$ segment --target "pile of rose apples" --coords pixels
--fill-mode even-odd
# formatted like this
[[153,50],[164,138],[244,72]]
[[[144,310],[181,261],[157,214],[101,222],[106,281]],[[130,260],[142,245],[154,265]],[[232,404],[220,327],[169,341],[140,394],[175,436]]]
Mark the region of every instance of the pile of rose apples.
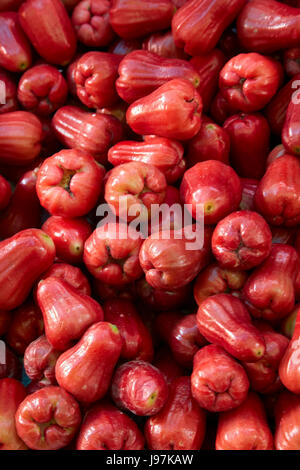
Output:
[[300,314],[300,187],[300,0],[0,0],[0,424],[0,449],[69,450],[200,450],[300,450]]

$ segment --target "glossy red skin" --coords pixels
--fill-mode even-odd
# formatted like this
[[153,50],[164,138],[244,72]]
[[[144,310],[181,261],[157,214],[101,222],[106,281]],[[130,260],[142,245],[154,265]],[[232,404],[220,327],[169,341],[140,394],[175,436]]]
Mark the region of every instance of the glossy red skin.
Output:
[[26,389],[20,382],[12,378],[5,378],[0,380],[0,415],[1,427],[0,432],[1,450],[25,450],[28,448],[18,435],[15,426],[15,414],[19,405],[24,399],[26,396]]
[[280,363],[279,370],[279,375],[282,382],[286,388],[290,391],[294,393],[299,394],[300,386],[299,363],[299,347],[300,325],[299,327],[300,320],[299,309],[298,307],[294,330],[292,336],[285,353]]
[[204,224],[215,224],[229,214],[237,209],[240,203],[242,193],[240,179],[234,170],[229,166],[219,161],[213,160],[208,160],[203,162],[198,163],[185,172],[181,183],[180,190],[181,198],[184,204],[191,204],[191,209],[187,208],[192,214],[195,219],[197,216],[197,208],[203,208],[204,220]]
[[48,270],[44,272],[40,280],[46,279],[48,277],[57,277],[67,282],[78,291],[82,294],[90,296],[91,294],[91,288],[89,282],[87,278],[78,267],[73,266],[69,264],[63,263],[54,263]]
[[226,61],[224,54],[218,49],[214,49],[208,53],[202,55],[198,55],[192,58],[190,62],[198,73],[200,78],[200,82],[197,88],[198,92],[202,98],[204,111],[208,112],[211,103],[213,98],[216,94],[218,89],[218,84],[219,74]]
[[22,366],[21,362],[17,356],[12,352],[6,344],[5,345],[5,364],[0,364],[0,379],[7,378],[13,378],[17,380],[21,380],[22,376]]
[[42,131],[42,125],[39,119],[32,113],[25,111],[15,111],[0,115],[0,164],[8,164],[16,166],[24,166],[31,163],[39,154],[41,149]]
[[198,305],[203,301],[212,295],[231,292],[231,291],[240,290],[246,282],[247,275],[244,271],[238,270],[233,270],[222,268],[217,264],[213,263],[206,268],[198,275],[194,284],[194,298]]
[[139,161],[133,161],[119,165],[111,170],[107,179],[105,186],[105,192],[104,196],[105,200],[112,208],[116,215],[120,217],[121,219],[125,217],[129,221],[134,219],[138,216],[144,220],[151,216],[151,204],[163,204],[167,185],[166,179],[162,171],[153,165]]
[[146,0],[114,0],[110,12],[110,23],[115,32],[122,38],[129,39],[143,37],[154,32],[166,29],[170,26],[173,13],[175,9],[170,0],[154,0],[150,2]]
[[180,59],[174,59],[164,58],[154,53],[144,50],[135,50],[124,57],[121,62],[118,69],[119,76],[116,82],[116,88],[119,95],[122,99],[128,103],[132,103],[135,101],[148,95],[161,86],[173,79],[184,79],[190,81],[196,89],[200,82],[200,76],[192,65],[187,61]]
[[158,315],[155,320],[156,330],[161,338],[168,344],[176,362],[181,365],[188,368],[192,368],[193,359],[197,351],[207,343],[204,337],[199,332],[197,325],[196,315],[194,314],[183,316],[179,313],[175,312],[166,312]]
[[20,26],[17,13],[9,11],[7,12],[0,13],[0,41],[1,45],[0,56],[0,66],[12,72],[21,72],[30,67],[32,60],[31,49],[28,40]]
[[50,216],[42,226],[42,230],[46,232],[52,239],[55,245],[57,257],[66,263],[77,264],[81,262],[83,257],[83,251],[85,242],[92,232],[92,227],[86,219],[82,218],[69,219],[69,218],[58,216]]
[[286,155],[287,153],[283,145],[282,144],[278,144],[269,154],[266,163],[266,168],[275,160],[280,157]]
[[105,52],[91,51],[82,55],[79,59],[76,65],[75,76],[76,88],[78,97],[84,105],[90,108],[100,108],[110,106],[116,103],[119,98],[115,88],[115,82],[117,78],[119,64],[122,58],[122,56]]
[[216,122],[220,125],[224,125],[223,124],[227,118],[238,112],[239,111],[234,108],[233,108],[223,96],[220,90],[218,92],[212,102],[210,109],[210,114],[214,120]]
[[3,336],[7,332],[11,322],[12,316],[10,312],[4,310],[0,310],[0,336]]
[[299,184],[300,172],[300,164],[297,157],[289,155],[285,155],[272,162],[268,167],[265,174],[261,180],[256,191],[254,201],[256,210],[271,224],[275,226],[295,227],[299,224],[300,218],[300,188]]
[[249,381],[244,368],[221,347],[212,344],[202,348],[195,354],[193,364],[193,371],[191,377],[191,391],[194,398],[198,403],[200,407],[212,412],[222,412],[238,407],[246,398],[249,387]]
[[125,39],[119,38],[109,47],[108,51],[112,53],[121,55],[125,56],[126,55],[134,50],[141,49],[142,43],[141,44],[141,39]]
[[275,408],[276,427],[275,436],[275,446],[276,450],[299,450],[300,448],[299,416],[300,412],[300,397],[287,391],[283,391],[280,395],[276,403]]
[[139,261],[139,253],[142,242],[141,238],[135,238],[136,232],[131,228],[122,223],[109,223],[95,229],[95,230],[85,243],[83,259],[87,268],[95,278],[101,281],[112,285],[119,286],[130,283],[142,276],[142,270]]
[[65,103],[68,93],[68,89],[66,81],[61,73],[53,66],[45,64],[43,64],[32,67],[22,75],[18,85],[18,100],[25,109],[39,115],[48,116]]
[[255,179],[247,178],[241,178],[240,180],[242,188],[242,197],[239,208],[241,210],[250,210],[250,211],[254,210],[254,200],[255,192],[256,192],[259,181]]
[[203,115],[200,129],[197,135],[187,143],[188,145],[186,158],[188,166],[190,167],[200,162],[213,159],[228,164],[229,160],[230,140],[227,132],[209,118]]
[[0,81],[4,82],[5,86],[5,102],[4,104],[0,104],[0,114],[4,114],[4,113],[16,111],[19,107],[19,106],[17,98],[17,87],[15,82],[11,75],[4,70],[0,70]]
[[61,108],[56,112],[52,120],[52,124],[55,133],[60,142],[66,147],[78,149],[86,152],[92,155],[96,160],[102,164],[107,164],[107,152],[111,146],[115,144],[121,140],[123,136],[123,126],[117,118],[109,114],[91,113],[74,106],[67,105]]
[[271,99],[274,96],[280,85],[280,75],[277,66],[274,61],[269,58],[256,53],[248,53],[238,55],[229,60],[220,72],[219,85],[221,93],[231,106],[245,113],[254,112],[262,109]]
[[299,28],[300,17],[299,10],[285,5],[280,2],[272,0],[254,0],[246,4],[238,18],[237,23],[237,30],[239,39],[243,47],[249,50],[264,53],[271,53],[279,50],[299,46],[300,31]]
[[123,347],[121,353],[121,358],[128,360],[139,360],[152,362],[154,352],[153,349],[152,338],[149,331],[144,324],[133,302],[123,299],[119,299],[115,299],[107,300],[103,307],[105,320],[112,324],[116,325],[119,330],[120,334],[123,339]]
[[18,435],[23,439],[30,449],[37,450],[57,450],[66,446],[70,443],[79,428],[81,421],[81,415],[78,403],[72,396],[60,387],[53,386],[49,386],[41,389],[32,394],[28,395],[19,406],[16,415],[16,427]]
[[298,111],[298,105],[291,100],[288,106],[286,114],[286,118],[283,126],[282,133],[282,142],[287,152],[290,154],[298,156],[300,155],[300,134],[299,132],[300,114]]
[[184,48],[185,52],[193,56],[209,53],[215,47],[225,29],[232,23],[245,3],[245,0],[225,0],[221,2],[218,0],[190,0],[177,11],[174,16],[172,22],[172,31],[175,43],[179,47]]
[[260,315],[263,319],[271,321],[277,321],[288,315],[294,307],[295,303],[295,282],[299,264],[299,258],[295,249],[291,246],[283,244],[276,244],[272,246],[270,256],[258,267],[253,272],[249,277],[243,289],[243,293],[247,302],[255,308],[252,313],[255,317]]
[[108,161],[115,166],[133,161],[150,164],[162,171],[166,178],[167,183],[171,184],[178,180],[183,174],[185,170],[185,161],[183,157],[184,150],[182,145],[176,141],[161,137],[153,136],[146,136],[142,142],[130,141],[123,141],[110,148],[108,152]]
[[36,228],[40,227],[41,215],[41,207],[36,192],[37,171],[33,170],[25,173],[22,178],[18,182],[10,201],[6,209],[0,214],[0,237],[4,239],[12,236],[23,230],[31,228]]
[[150,450],[200,450],[204,439],[206,423],[206,418],[205,414],[197,404],[191,394],[190,377],[180,377],[173,380],[168,399],[163,409],[156,415],[147,420],[144,429],[147,445]]
[[[0,176],[0,211],[1,211],[7,207],[11,198],[12,192],[11,187],[8,181],[1,175]],[[1,230],[1,226],[0,228]]]
[[[185,238],[185,234],[180,230],[170,230],[166,237],[165,231],[157,232],[150,236],[144,241],[139,254],[140,263],[145,273],[146,280],[154,289],[170,290],[174,290],[182,287],[190,283],[203,268],[208,264],[210,257],[210,251],[211,229],[207,227],[204,232],[204,243],[202,249],[187,249],[187,243],[195,240],[194,238],[189,239]],[[177,238],[179,234],[182,238]],[[195,225],[191,228],[195,229]]]
[[300,73],[295,75],[292,79],[281,88],[279,90],[269,103],[265,110],[265,114],[267,118],[272,131],[275,135],[281,136],[282,130],[285,122],[287,109],[291,99],[292,95],[296,92],[296,88],[294,88],[294,84],[296,80],[300,80]]
[[108,0],[81,0],[74,9],[72,15],[72,23],[77,35],[78,40],[87,46],[92,47],[100,47],[107,46],[115,38],[115,34],[109,22],[109,10],[112,3]]
[[171,80],[158,88],[150,94],[132,103],[128,109],[126,115],[127,122],[133,131],[142,135],[149,135],[151,134],[177,140],[188,140],[194,137],[200,129],[201,125],[202,99],[191,82],[180,78]]
[[162,409],[166,402],[168,395],[168,386],[165,378],[162,372],[148,362],[139,360],[127,362],[117,368],[111,383],[111,396],[118,408],[128,410],[139,416],[149,416],[156,415]]
[[200,304],[197,314],[197,322],[200,333],[210,342],[222,347],[230,354],[237,359],[249,362],[256,362],[264,356],[265,350],[265,344],[263,336],[259,330],[251,323],[251,318],[249,313],[242,302],[237,298],[229,294],[217,294],[209,297]]
[[12,319],[6,335],[6,342],[18,355],[23,355],[28,345],[42,334],[44,330],[44,323],[40,309],[31,301],[29,301],[12,312]]
[[53,277],[49,277],[39,282],[37,292],[37,301],[42,312],[45,325],[45,334],[50,344],[56,349],[60,351],[64,351],[71,347],[76,340],[80,339],[87,329],[95,323],[103,320],[104,314],[100,305],[91,297],[79,292],[67,282],[61,279]]
[[98,322],[88,329],[76,345],[62,354],[58,359],[55,370],[57,382],[62,387],[73,395],[81,402],[90,403],[97,401],[104,397],[110,385],[114,368],[119,358],[122,349],[123,343],[121,336],[116,326],[106,322]]
[[103,402],[94,406],[87,412],[80,430],[76,446],[76,450],[144,450],[144,436],[134,421],[125,414],[109,403]]
[[39,169],[36,188],[41,205],[52,215],[68,217],[72,218],[86,215],[96,204],[101,191],[102,180],[105,172],[103,167],[96,162],[91,155],[79,150],[73,149],[68,150],[63,150],[53,155],[45,160]]
[[42,231],[37,229],[30,229],[19,232],[12,237],[0,242],[0,284],[7,287],[1,290],[0,301],[0,309],[11,310],[21,305],[27,297],[35,282],[43,272],[49,268],[53,263],[55,254],[55,249],[54,244],[50,237]]
[[172,384],[173,380],[183,375],[184,375],[184,368],[177,363],[174,358],[170,350],[165,346],[163,346],[156,352],[155,359],[152,364],[159,369],[164,375],[166,379],[169,386]]
[[187,303],[191,296],[191,286],[187,285],[177,289],[173,290],[169,290],[155,289],[143,278],[140,279],[135,282],[135,287],[137,295],[143,304],[145,304],[153,310],[158,311],[166,311],[178,308]]
[[155,53],[162,57],[171,58],[185,59],[188,57],[182,49],[176,47],[171,30],[166,32],[162,32],[154,33],[144,40],[142,44],[142,49]]
[[24,356],[24,365],[25,371],[27,375],[31,380],[40,382],[46,380],[49,384],[54,385],[56,384],[55,373],[55,365],[60,352],[55,350],[52,345],[48,342],[47,337],[43,335],[38,338],[29,344],[25,351]]
[[19,19],[22,27],[34,47],[38,53],[46,62],[63,66],[69,63],[75,54],[76,46],[76,36],[70,19],[61,1],[59,0],[26,0],[19,9]]
[[267,157],[269,152],[270,142],[270,128],[267,121],[263,115],[257,114],[237,114],[230,117],[225,121],[223,127],[229,136],[230,140],[230,158],[231,164],[240,177],[259,179],[264,175]]
[[221,414],[220,413],[216,441],[216,450],[273,450],[274,447],[272,434],[269,428],[263,405],[259,397],[255,393],[250,392],[247,398],[239,407]]
[[269,255],[271,251],[272,239],[272,233],[266,221],[258,213],[250,211],[238,211],[232,213],[220,221],[213,232],[212,241],[212,251],[214,255],[221,267],[232,269],[248,270],[260,265]]

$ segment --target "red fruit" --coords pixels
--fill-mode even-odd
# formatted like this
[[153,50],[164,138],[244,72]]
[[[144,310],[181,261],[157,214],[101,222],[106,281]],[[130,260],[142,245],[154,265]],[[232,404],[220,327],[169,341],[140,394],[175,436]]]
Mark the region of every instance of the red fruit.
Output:
[[299,263],[299,258],[295,249],[289,245],[281,244],[276,244],[272,246],[270,255],[261,266],[257,267],[249,277],[243,289],[243,293],[253,316],[261,316],[264,320],[276,321],[281,319],[291,312],[295,304],[295,282],[298,271]]
[[0,41],[1,45],[0,54],[0,66],[12,72],[21,72],[30,67],[32,59],[30,46],[28,40],[20,26],[17,13],[9,11],[0,14]]
[[191,391],[194,398],[202,408],[206,409],[211,412],[223,412],[238,407],[246,398],[249,387],[249,381],[246,373],[243,367],[220,347],[215,345],[208,345],[199,350],[194,357],[193,371],[191,377]]
[[[0,211],[2,211],[9,203],[12,193],[11,187],[8,181],[1,175],[0,176]],[[1,226],[0,228],[1,230]]]
[[144,324],[137,310],[131,301],[123,299],[112,299],[106,301],[103,307],[105,320],[117,326],[118,329],[123,340],[123,347],[121,353],[121,358],[128,360],[139,360],[152,362],[153,356],[153,350],[152,339],[149,331]]
[[72,23],[76,32],[79,41],[90,47],[100,47],[107,46],[114,39],[115,35],[114,31],[113,31],[109,22],[109,12],[111,4],[110,0],[81,0],[74,9],[72,15]]
[[118,223],[109,223],[97,228],[85,242],[83,259],[86,266],[93,276],[103,282],[113,285],[119,286],[129,283],[142,276],[142,270],[139,261],[139,253],[142,241],[139,235],[129,225]]
[[176,47],[171,30],[166,32],[162,32],[154,33],[143,41],[142,48],[143,49],[156,54],[162,57],[171,58],[185,59],[188,57],[182,49]]
[[293,333],[292,338],[289,343],[284,355],[280,363],[279,370],[279,375],[282,382],[287,389],[294,393],[299,394],[300,392],[300,386],[299,363],[300,358],[299,353],[299,340],[300,330],[299,325],[300,321],[299,310],[298,308],[297,313],[296,321]]
[[19,382],[12,378],[5,378],[0,380],[0,417],[1,423],[0,434],[1,450],[27,450],[27,447],[18,435],[16,430],[15,421],[15,414],[19,405],[24,399],[26,395],[26,388]]
[[81,420],[81,416],[79,406],[73,397],[60,387],[51,386],[45,387],[26,397],[19,406],[16,415],[16,427],[18,435],[22,438],[29,448],[36,450],[57,450],[68,445],[72,440],[79,428]]
[[251,392],[243,403],[237,408],[220,414],[219,419],[216,441],[216,450],[273,450],[273,437],[269,428],[262,402],[258,396]]
[[105,193],[104,197],[106,202],[111,206],[116,215],[129,221],[139,217],[144,220],[150,219],[151,211],[151,206],[155,204],[160,204],[164,201],[167,184],[166,179],[162,171],[157,168],[153,165],[138,161],[134,161],[117,166],[112,169],[109,174],[105,187]]
[[225,130],[217,124],[213,122],[210,118],[203,116],[201,128],[194,138],[188,141],[187,159],[188,166],[190,167],[200,162],[208,160],[217,160],[227,164],[229,163],[230,140],[229,136]]
[[254,0],[246,4],[238,18],[237,25],[238,36],[242,46],[248,50],[264,53],[270,53],[299,45],[300,33],[299,27],[300,17],[299,9],[284,5],[280,2],[273,0]]
[[54,263],[48,270],[44,272],[40,280],[44,280],[48,277],[56,277],[61,279],[67,282],[78,291],[82,294],[90,296],[91,294],[91,288],[89,282],[87,278],[80,269],[74,266],[68,264],[62,263]]
[[299,424],[300,402],[300,397],[287,391],[281,393],[275,406],[276,429],[275,434],[275,446],[276,450],[299,450],[300,446],[300,432]]
[[224,0],[221,2],[218,0],[190,0],[183,5],[175,14],[172,21],[172,31],[176,46],[184,48],[185,52],[193,56],[209,53],[215,47],[225,29],[232,23],[245,3],[245,0]]
[[196,89],[200,81],[200,77],[195,68],[187,61],[179,59],[172,59],[164,58],[151,52],[143,50],[136,50],[126,55],[121,62],[118,69],[119,77],[116,82],[116,88],[119,95],[122,99],[128,103],[132,103],[137,100],[148,95],[161,86],[173,79],[184,79],[190,81]]
[[213,98],[216,94],[218,90],[218,86],[219,74],[226,61],[224,54],[218,49],[214,49],[206,54],[201,55],[197,55],[189,61],[198,73],[200,78],[200,82],[197,88],[198,93],[202,96],[204,112],[208,112],[211,102]]
[[171,80],[158,88],[150,94],[132,103],[128,109],[126,115],[127,122],[134,132],[143,135],[152,134],[172,139],[182,140],[186,140],[190,139],[196,135],[200,129],[201,125],[202,100],[195,88],[188,80],[178,78]]
[[73,395],[81,402],[90,403],[97,401],[104,397],[110,385],[114,368],[119,358],[122,348],[122,338],[116,326],[106,322],[99,322],[90,327],[75,346],[62,354],[57,361],[55,370],[57,382],[62,387]]
[[147,0],[114,0],[110,12],[110,23],[115,32],[121,37],[126,39],[143,37],[153,32],[166,29],[170,26],[172,17],[174,11],[174,7],[170,0],[153,0],[150,2]]
[[35,282],[43,272],[51,266],[54,260],[55,252],[54,244],[51,238],[41,230],[35,229],[30,229],[19,232],[12,237],[0,242],[0,285],[7,287],[1,290],[0,301],[0,309],[11,310],[21,305],[28,296]]
[[156,415],[162,408],[166,402],[168,395],[168,388],[166,380],[162,372],[148,362],[140,361],[131,361],[125,363],[117,368],[111,383],[111,391],[112,397],[115,403],[119,408],[131,411],[133,413],[140,416],[147,416]]
[[222,125],[227,118],[238,112],[235,108],[233,108],[223,96],[219,90],[212,102],[210,110],[210,114],[215,121],[220,125]]
[[256,209],[270,224],[277,226],[283,225],[287,227],[293,227],[299,224],[300,218],[300,162],[296,157],[289,155],[284,155],[271,163],[268,167],[265,174],[259,184],[255,196],[254,201]]
[[240,181],[241,181],[242,191],[242,199],[239,206],[240,210],[248,210],[253,211],[254,209],[254,198],[257,188],[259,181],[255,179],[241,178]]
[[292,154],[298,156],[300,155],[300,138],[299,127],[300,115],[298,111],[299,97],[295,99],[292,98],[289,104],[286,112],[286,116],[282,131],[282,142],[288,154]]
[[77,450],[144,450],[144,439],[143,435],[134,421],[125,414],[109,403],[104,402],[96,405],[89,410],[86,415],[80,430],[76,446]]
[[216,294],[226,293],[233,291],[240,290],[246,282],[247,276],[245,272],[238,270],[233,270],[222,268],[217,264],[211,264],[200,273],[196,279],[194,286],[194,296],[198,306],[203,301],[209,297]]
[[297,316],[300,305],[299,303],[295,305],[295,307],[291,313],[284,318],[280,325],[280,332],[284,335],[289,339],[291,339],[294,333],[296,321]]
[[210,244],[211,230],[207,228],[204,232],[204,239],[203,244],[199,241],[198,236],[200,231],[195,224],[192,226],[186,227],[182,230],[175,230],[163,231],[153,234],[144,241],[139,254],[140,263],[145,273],[146,280],[154,289],[173,290],[183,287],[193,280],[198,273],[202,269],[208,264],[210,255]]
[[115,82],[117,78],[117,73],[119,64],[122,58],[122,56],[105,52],[91,51],[81,56],[76,63],[76,68],[74,73],[76,85],[77,95],[84,105],[90,108],[100,108],[110,106],[114,104],[118,101],[118,95],[115,88]]
[[24,355],[24,365],[25,371],[28,377],[32,380],[41,382],[46,380],[49,384],[56,385],[55,372],[55,365],[60,352],[55,350],[52,345],[48,342],[47,337],[43,335],[38,338],[29,344],[26,349]]
[[216,294],[203,301],[200,305],[197,314],[197,322],[200,333],[210,342],[222,347],[231,355],[240,360],[251,362],[255,362],[264,356],[265,350],[265,344],[263,336],[260,332],[251,322],[251,318],[249,313],[242,302],[237,298],[229,294]]
[[184,204],[189,204],[188,210],[192,213],[193,218],[198,219],[204,217],[204,224],[215,224],[227,215],[237,209],[241,200],[241,185],[239,177],[231,167],[219,161],[213,160],[208,160],[203,162],[198,163],[188,170],[184,174],[180,188],[181,198]]
[[121,140],[123,136],[123,127],[119,120],[113,116],[108,114],[93,113],[87,112],[75,106],[64,106],[56,112],[52,120],[52,124],[55,134],[59,140],[64,146],[84,151],[90,154],[99,162],[103,164],[107,164],[107,153],[109,148]]
[[196,315],[192,314],[184,316],[175,312],[166,312],[158,315],[155,320],[156,329],[162,339],[168,344],[177,363],[185,367],[190,368],[192,367],[193,359],[198,350],[207,343],[204,337],[199,332],[197,325]]
[[212,240],[212,252],[222,268],[245,270],[251,269],[261,264],[269,255],[271,251],[272,240],[272,236],[270,228],[263,218],[255,212],[247,211],[238,211],[230,214],[219,222],[213,233]]
[[79,150],[72,149],[70,150],[63,150],[46,159],[39,169],[36,188],[41,205],[52,215],[68,217],[79,217],[88,213],[96,204],[101,191],[101,186],[104,173],[104,168],[100,165],[96,163],[92,156]]
[[156,415],[148,419],[145,426],[145,436],[149,450],[197,450],[201,448],[205,432],[205,426],[206,418],[204,413],[193,398],[191,394],[190,380],[189,377],[181,377],[174,379],[167,402],[161,411]]
[[38,303],[43,315],[45,326],[45,332],[47,339],[52,346],[59,351],[63,351],[71,347],[74,343],[74,341],[80,339],[86,330],[95,323],[103,321],[103,311],[100,305],[93,299],[89,296],[82,294],[69,284],[61,279],[53,277],[48,277],[38,283],[37,296]]
[[150,164],[159,169],[165,176],[168,183],[171,184],[178,180],[183,175],[185,168],[185,161],[183,157],[184,150],[182,145],[176,141],[161,137],[151,136],[144,137],[144,142],[127,141],[123,141],[110,148],[108,152],[108,160],[112,165],[116,166],[134,161]]
[[10,74],[3,70],[0,70],[0,84],[2,81],[2,87],[4,82],[5,98],[5,103],[0,102],[0,114],[4,114],[4,113],[16,111],[19,107],[17,97],[17,87],[15,83],[15,82]]
[[42,228],[52,239],[55,245],[57,257],[65,262],[77,264],[82,261],[84,245],[85,242],[92,232],[92,227],[86,219],[82,218],[70,219],[65,217],[55,216],[50,216],[43,225]]
[[0,115],[0,164],[6,164],[20,166],[24,166],[30,164],[39,154],[41,149],[42,131],[42,125],[39,119],[32,113],[23,111],[16,111]]
[[244,112],[253,112],[262,109],[271,99],[274,96],[280,85],[280,76],[278,66],[275,61],[271,59],[256,53],[249,53],[247,54],[240,54],[229,60],[220,73],[219,84],[220,90],[225,99],[232,107]]
[[284,51],[284,68],[286,73],[289,77],[293,77],[298,74],[300,73],[300,48],[298,47],[293,47],[295,48],[291,48]]
[[139,298],[143,304],[145,304],[153,310],[158,311],[166,311],[174,309],[179,308],[189,301],[191,297],[191,287],[189,284],[180,288],[173,290],[166,290],[154,288],[144,279],[146,278],[142,278],[136,281],[135,286],[136,293]]
[[76,36],[70,20],[61,0],[26,0],[22,5],[19,11],[19,17],[21,25],[27,36],[29,37],[30,41],[40,56],[47,62],[51,64],[65,65],[69,63],[75,54],[76,46]]
[[40,227],[41,215],[41,207],[36,192],[37,170],[33,170],[25,173],[18,182],[7,208],[0,214],[0,237],[4,239],[12,236],[25,229],[36,228]]
[[267,121],[262,115],[258,114],[241,114],[232,116],[227,119],[223,126],[230,138],[230,160],[233,167],[239,176],[248,178],[259,179],[264,175],[270,143],[270,129]]
[[56,68],[45,64],[40,65],[36,65],[23,74],[18,85],[18,99],[22,105],[26,110],[31,111],[38,115],[47,116],[51,114],[57,109],[63,105],[67,97],[68,89],[66,81],[61,73]]

